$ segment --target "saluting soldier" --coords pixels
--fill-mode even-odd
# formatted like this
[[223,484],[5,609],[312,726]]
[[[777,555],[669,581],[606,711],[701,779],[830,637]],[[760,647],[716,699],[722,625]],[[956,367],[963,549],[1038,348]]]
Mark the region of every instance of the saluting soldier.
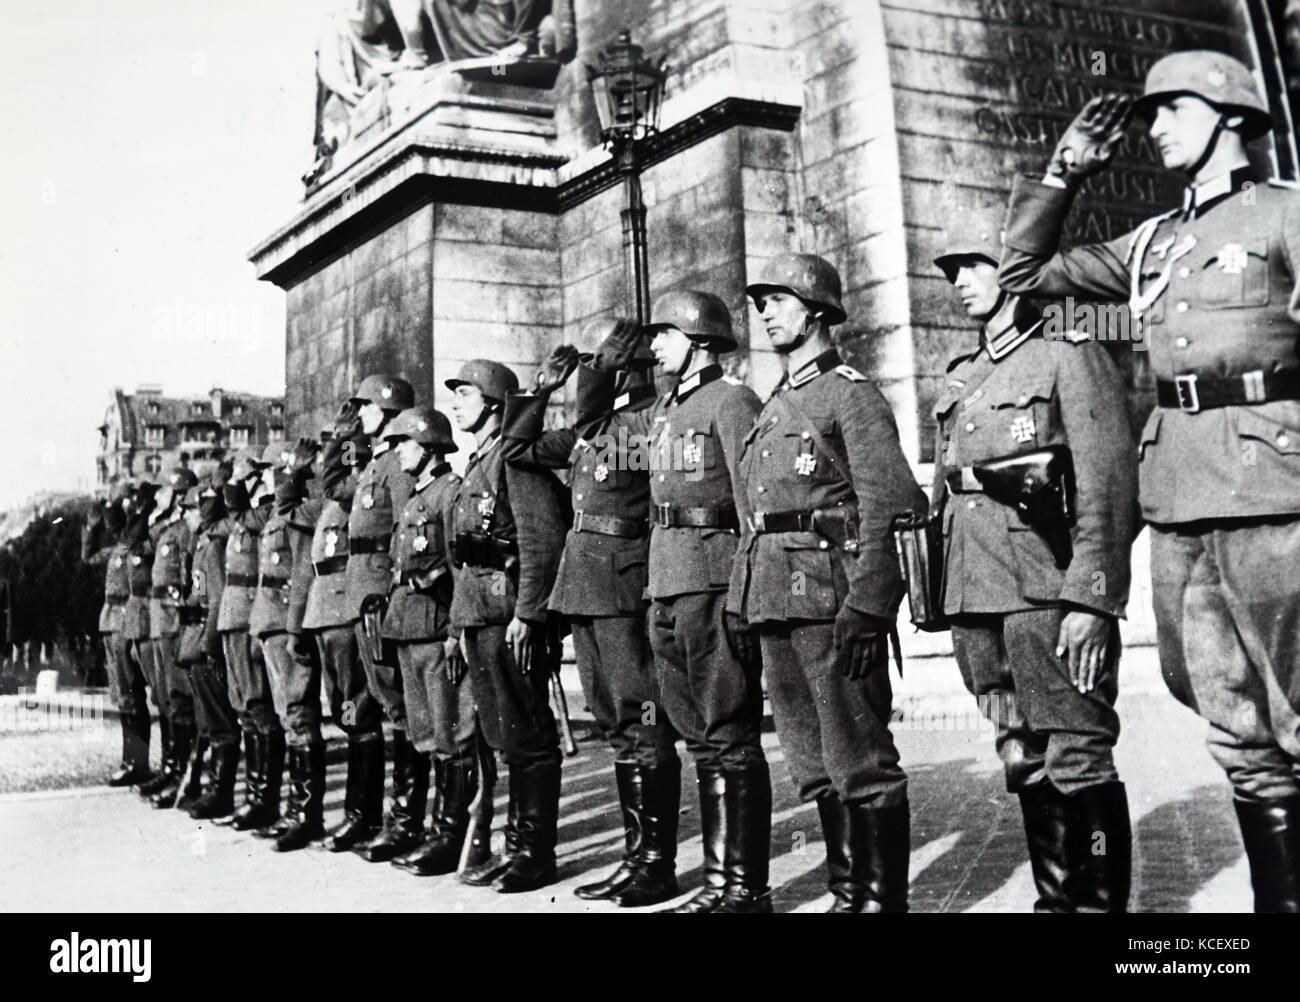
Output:
[[108,786],[119,787],[143,783],[150,777],[148,752],[151,728],[144,678],[137,663],[133,661],[123,630],[124,610],[130,595],[130,549],[126,541],[126,530],[135,486],[127,480],[113,487],[107,500],[90,513],[82,540],[82,560],[88,564],[105,566],[104,600],[98,626],[104,645],[111,694],[118,712],[122,738],[122,757],[120,767],[108,780]]
[[889,646],[902,589],[890,524],[897,514],[924,510],[926,503],[903,454],[893,414],[876,385],[843,361],[830,340],[830,328],[845,321],[839,274],[819,256],[794,253],[775,256],[764,269],[760,281],[746,288],[787,371],[745,437],[737,484],[750,514],[750,531],[736,556],[727,610],[758,630],[776,727],[801,799],[816,803],[823,829],[834,912],[905,912],[907,905],[910,821],[907,782],[889,726],[892,694],[888,672]]
[[[448,418],[431,407],[416,407],[402,412],[382,431],[402,470],[415,478],[412,493],[399,515],[392,542],[393,582],[381,635],[394,644],[401,671],[408,730],[417,768],[432,765],[434,794],[427,837],[417,848],[392,860],[395,866],[420,876],[447,874],[456,870],[469,826],[471,804],[478,791],[477,721],[471,684],[465,680],[464,660],[446,658],[453,584],[449,526],[460,481],[444,458],[457,450]],[[488,855],[482,850],[475,863]]]
[[[646,410],[628,416],[628,429],[648,443],[651,478],[651,535],[648,566],[649,628],[660,692],[670,723],[684,738],[697,770],[704,855],[704,886],[672,912],[771,912],[768,878],[771,806],[770,774],[760,741],[762,707],[761,662],[750,634],[739,617],[726,614],[727,588],[738,544],[747,545],[748,525],[744,493],[736,488],[742,443],[761,405],[752,390],[724,376],[718,357],[737,348],[729,311],[719,297],[703,291],[673,291],[654,302],[650,323],[640,334],[619,327],[607,338],[601,354],[623,369],[631,362],[637,337],[649,335],[658,366],[679,383]],[[616,373],[604,370],[592,385],[614,383]]]
[[[567,380],[580,360],[577,349],[563,344],[552,353],[530,392],[510,394],[506,404],[503,444],[507,460],[516,465],[568,470],[574,517],[548,606],[570,620],[575,656],[586,699],[601,732],[615,752],[614,770],[624,830],[624,856],[618,867],[604,879],[577,887],[575,893],[586,900],[616,900],[621,907],[647,906],[665,901],[678,894],[675,867],[680,791],[680,762],[675,749],[676,736],[664,713],[653,711],[660,701],[646,626],[646,587],[649,538],[649,469],[627,419],[655,402],[655,386],[646,379],[655,362],[643,340],[610,394],[593,393],[589,377],[579,382],[576,426],[544,431],[544,418],[550,395]],[[627,321],[616,322],[633,336],[637,329]],[[611,360],[588,356],[589,365],[607,364]]]
[[228,823],[238,830],[255,829],[271,824],[278,818],[285,748],[283,731],[275,714],[267,672],[260,648],[253,644],[249,631],[251,611],[259,588],[259,537],[273,511],[274,494],[263,474],[278,457],[281,447],[273,443],[260,454],[251,448],[241,451],[234,459],[232,478],[222,487],[226,506],[225,579],[220,601],[217,627],[221,634],[231,703],[237,712],[245,746],[245,801]]
[[1300,911],[1300,687],[1296,683],[1300,630],[1300,594],[1294,570],[1300,563],[1300,378],[1295,247],[1300,246],[1300,196],[1292,186],[1269,182],[1249,164],[1246,143],[1267,133],[1273,124],[1246,66],[1218,51],[1173,52],[1153,65],[1134,111],[1146,124],[1166,167],[1183,175],[1188,185],[1182,205],[1109,242],[1059,251],[1062,226],[1082,179],[1104,168],[1124,134],[1130,103],[1120,94],[1091,100],[1061,139],[1043,180],[1018,179],[1013,191],[1000,279],[1010,292],[1127,302],[1140,329],[1156,379],[1157,407],[1146,423],[1139,446],[1141,509],[1152,530],[1151,554],[1157,633],[1163,674],[1174,696],[1210,721],[1209,750],[1229,775],[1259,911]]
[[519,384],[513,371],[500,363],[479,359],[468,361],[446,385],[454,392],[453,416],[458,428],[474,435],[478,447],[470,458],[452,513],[452,550],[457,572],[446,655],[452,661],[463,658],[469,671],[483,736],[492,751],[501,753],[509,769],[509,807],[503,850],[462,872],[460,880],[475,887],[495,884],[501,894],[531,890],[555,882],[561,756],[557,726],[548,701],[549,673],[559,668],[558,635],[547,609],[567,526],[563,488],[551,478],[506,464],[500,437],[503,404]]
[[198,799],[187,810],[194,819],[222,818],[234,813],[234,790],[240,756],[240,729],[237,714],[230,702],[226,660],[218,620],[225,580],[225,555],[228,532],[223,485],[230,472],[226,466],[190,490],[185,503],[195,509],[194,549],[191,561],[191,586],[182,615],[185,626],[182,634],[180,660],[189,665],[200,739],[206,738],[210,747],[206,781]]
[[[123,607],[121,635],[129,657],[128,686],[146,688],[149,696],[162,715],[166,697],[158,683],[149,634],[150,628],[148,601],[151,588],[153,549],[149,533],[158,485],[142,476],[133,487],[125,530],[122,539],[130,592]],[[151,714],[146,701],[143,717],[133,723],[145,741],[146,751],[151,738],[152,726]],[[143,760],[145,774],[140,781],[147,781],[154,776],[146,755]]]
[[410,496],[414,479],[400,467],[382,432],[397,414],[414,405],[414,390],[406,380],[385,374],[365,377],[350,402],[355,409],[355,424],[347,432],[352,439],[362,439],[368,459],[356,464],[357,478],[336,481],[333,496],[349,508],[347,545],[346,600],[354,620],[359,655],[369,691],[393,726],[392,801],[380,831],[354,849],[369,862],[386,862],[420,844],[429,773],[428,758],[414,751],[408,739],[401,673],[392,644],[385,645],[380,634],[384,605],[391,583],[391,543],[395,519]]
[[197,484],[197,478],[191,470],[182,467],[170,471],[165,477],[158,501],[159,517],[151,529],[154,553],[149,611],[152,652],[156,663],[155,672],[161,686],[166,690],[166,711],[159,721],[164,734],[162,767],[158,778],[141,787],[140,791],[157,808],[173,807],[194,748],[195,736],[194,704],[188,673],[177,661],[181,627],[179,611],[190,576],[191,534],[183,516],[181,501],[188,490]]
[[[1073,332],[1045,332],[1041,310],[997,287],[996,266],[1000,249],[992,221],[971,221],[934,262],[960,293],[966,313],[981,324],[979,345],[951,362],[938,402],[933,509],[942,512],[944,547],[943,608],[950,620],[955,655],[965,683],[994,725],[1008,791],[1018,794],[1037,890],[1036,912],[1124,912],[1130,888],[1131,832],[1126,793],[1112,758],[1120,727],[1115,709],[1120,643],[1117,619],[1124,615],[1129,591],[1131,542],[1136,532],[1136,464],[1124,381],[1102,344]],[[1050,486],[1072,508],[1025,520],[1014,505],[1028,500],[1000,489],[1001,482],[1017,485],[1045,462],[1060,464],[1063,478]]]

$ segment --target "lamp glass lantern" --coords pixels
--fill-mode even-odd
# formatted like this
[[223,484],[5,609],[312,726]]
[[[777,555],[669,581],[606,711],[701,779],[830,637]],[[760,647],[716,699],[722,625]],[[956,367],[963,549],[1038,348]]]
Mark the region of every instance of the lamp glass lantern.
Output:
[[630,32],[625,30],[601,54],[599,67],[587,67],[601,129],[602,140],[607,144],[616,145],[638,142],[657,132],[666,74],[664,57],[657,64],[647,60],[641,47],[631,41]]

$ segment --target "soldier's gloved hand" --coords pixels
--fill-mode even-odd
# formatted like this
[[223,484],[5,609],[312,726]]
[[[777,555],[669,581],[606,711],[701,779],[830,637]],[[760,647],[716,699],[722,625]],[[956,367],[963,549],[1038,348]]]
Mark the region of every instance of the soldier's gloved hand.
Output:
[[1075,608],[1065,614],[1060,628],[1056,655],[1067,660],[1067,671],[1072,685],[1081,693],[1091,692],[1099,681],[1107,665],[1114,620],[1109,617],[1089,610]]
[[734,612],[726,611],[724,615],[724,632],[729,648],[739,664],[747,670],[760,665],[761,659],[756,631],[744,621],[742,617]]
[[348,399],[341,404],[334,419],[334,433],[337,438],[350,438],[360,434],[363,430],[360,415],[360,409],[354,400]]
[[634,321],[624,318],[617,318],[610,332],[602,341],[595,355],[593,367],[601,371],[610,372],[627,368],[634,356],[636,347],[642,335],[641,327]]
[[314,475],[312,468],[320,447],[319,443],[313,439],[299,438],[290,454],[288,468],[291,475],[300,476],[305,479],[309,478]]
[[459,685],[468,670],[461,646],[459,637],[449,635],[444,642],[444,651],[446,663],[445,669],[449,681],[454,685]]
[[1123,137],[1130,118],[1132,102],[1125,94],[1110,92],[1093,98],[1082,109],[1059,140],[1048,167],[1048,173],[1056,176],[1069,183],[1077,183],[1105,168],[1113,157]]
[[545,396],[553,392],[566,382],[579,365],[580,355],[576,347],[562,343],[553,349],[534,379],[533,390],[535,394]]
[[833,632],[833,642],[835,650],[835,668],[848,678],[854,680],[864,679],[888,664],[888,641],[890,625],[889,620],[861,612],[845,604],[836,617]]

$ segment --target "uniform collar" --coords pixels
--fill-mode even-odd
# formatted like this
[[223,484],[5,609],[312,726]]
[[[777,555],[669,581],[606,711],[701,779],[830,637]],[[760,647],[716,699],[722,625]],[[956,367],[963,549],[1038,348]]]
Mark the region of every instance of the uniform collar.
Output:
[[796,389],[812,381],[821,375],[834,369],[843,364],[842,359],[835,348],[830,348],[802,366],[793,373],[787,373],[777,388],[776,392],[780,392],[790,389]]
[[1242,185],[1254,178],[1254,171],[1247,162],[1242,162],[1229,169],[1199,184],[1188,185],[1184,193],[1182,215],[1184,219],[1195,217],[1199,218],[1202,214],[1225,197],[1241,189]]
[[680,382],[675,389],[663,398],[665,403],[672,403],[675,399],[679,404],[698,389],[722,377],[723,373],[720,365],[714,364],[705,367]]
[[391,440],[385,438],[374,444],[371,451],[371,459],[377,459],[391,448]]
[[414,490],[418,492],[422,491],[433,483],[440,477],[452,471],[450,465],[445,461],[425,471],[417,481],[414,486]]
[[610,412],[617,412],[629,407],[635,406],[655,397],[656,393],[654,385],[642,384],[630,388],[616,397]]
[[1030,316],[1022,309],[1019,297],[1009,296],[1001,309],[985,323],[981,331],[981,348],[987,352],[989,358],[995,362],[1009,355],[1039,331],[1043,322],[1041,317],[1031,321]]

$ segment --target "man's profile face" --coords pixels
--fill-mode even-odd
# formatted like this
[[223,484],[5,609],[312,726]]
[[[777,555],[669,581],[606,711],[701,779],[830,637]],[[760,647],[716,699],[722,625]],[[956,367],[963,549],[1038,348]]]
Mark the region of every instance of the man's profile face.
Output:
[[1192,167],[1203,154],[1220,117],[1220,112],[1204,100],[1192,95],[1180,95],[1158,105],[1148,131],[1157,146],[1165,167],[1172,170],[1186,170]]
[[455,388],[452,404],[452,411],[453,419],[460,430],[467,431],[476,425],[486,405],[481,391],[476,387],[470,384],[460,384]]
[[396,442],[396,454],[400,468],[406,473],[413,473],[418,469],[424,458],[425,452],[424,447],[409,437],[403,437]]
[[651,344],[651,349],[659,366],[667,373],[678,375],[683,373],[690,355],[692,343],[689,337],[678,328],[671,326],[667,326],[658,329],[654,335]]
[[972,258],[960,263],[952,283],[958,291],[965,309],[969,316],[982,321],[990,318],[997,308],[1000,295],[1000,289],[997,282],[997,270],[994,265],[982,259]]
[[384,422],[384,411],[380,406],[372,402],[366,402],[360,407],[359,414],[364,434],[375,435]]
[[788,292],[774,291],[765,295],[756,304],[768,335],[775,349],[779,351],[791,350],[798,345],[810,326],[816,319],[812,309],[797,296]]

